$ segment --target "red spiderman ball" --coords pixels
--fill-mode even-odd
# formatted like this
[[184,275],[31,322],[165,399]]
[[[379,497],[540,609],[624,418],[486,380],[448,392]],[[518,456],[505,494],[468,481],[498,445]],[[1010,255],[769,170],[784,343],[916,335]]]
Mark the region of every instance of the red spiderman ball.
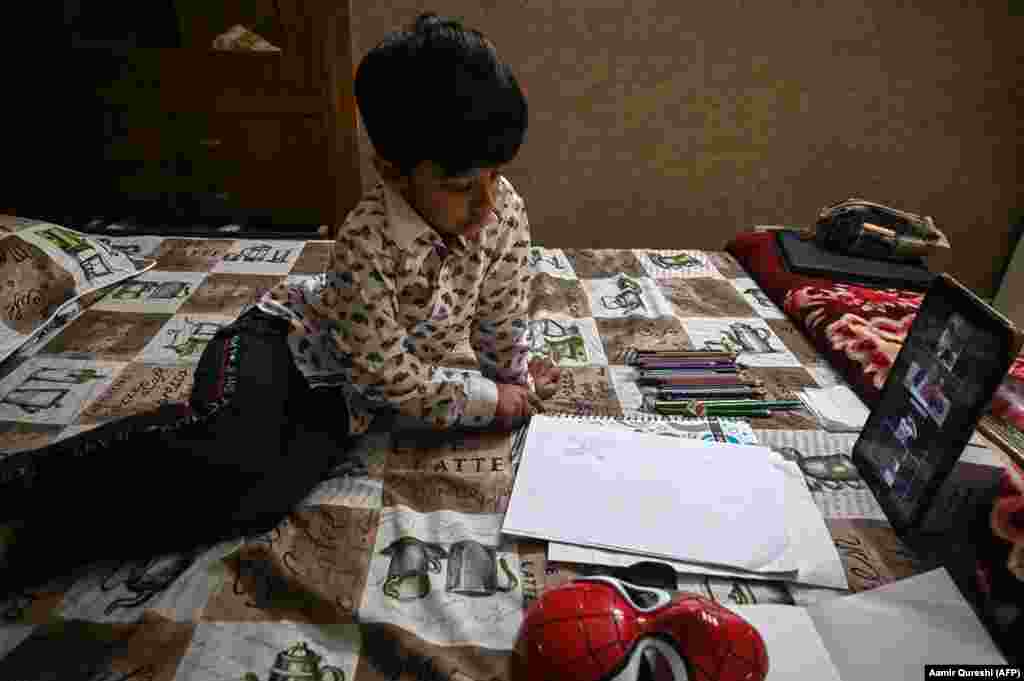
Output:
[[513,677],[533,681],[632,681],[643,677],[661,681],[764,681],[770,667],[764,641],[754,627],[737,614],[704,597],[689,593],[671,594],[667,591],[638,586],[612,577],[586,577],[547,591],[529,607],[520,630],[513,662]]

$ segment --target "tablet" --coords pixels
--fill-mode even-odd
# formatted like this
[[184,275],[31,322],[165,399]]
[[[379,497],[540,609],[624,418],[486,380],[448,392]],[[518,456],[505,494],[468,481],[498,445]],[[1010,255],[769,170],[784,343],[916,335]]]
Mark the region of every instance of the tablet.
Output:
[[956,464],[990,401],[1020,351],[1024,337],[1011,322],[946,273],[941,275],[930,285],[916,317],[851,455],[854,463],[880,503],[894,529],[900,532],[917,529],[937,492]]

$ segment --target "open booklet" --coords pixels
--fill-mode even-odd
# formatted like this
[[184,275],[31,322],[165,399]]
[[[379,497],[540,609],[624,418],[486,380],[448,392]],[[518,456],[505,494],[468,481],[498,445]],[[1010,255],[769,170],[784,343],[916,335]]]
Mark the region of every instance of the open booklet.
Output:
[[805,608],[782,605],[726,605],[744,617],[760,632],[768,650],[770,665],[768,681],[901,681],[925,678],[924,665],[988,665],[1007,664],[1005,659],[945,569],[941,568],[865,592],[820,602]]

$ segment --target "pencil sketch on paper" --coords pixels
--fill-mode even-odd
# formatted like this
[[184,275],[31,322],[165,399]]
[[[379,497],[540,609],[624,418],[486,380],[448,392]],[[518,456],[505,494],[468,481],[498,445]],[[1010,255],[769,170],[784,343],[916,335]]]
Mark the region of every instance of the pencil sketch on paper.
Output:
[[603,462],[606,458],[601,447],[592,442],[588,442],[583,436],[577,435],[568,435],[565,439],[563,446],[563,454],[567,456],[576,457],[592,457],[597,460]]

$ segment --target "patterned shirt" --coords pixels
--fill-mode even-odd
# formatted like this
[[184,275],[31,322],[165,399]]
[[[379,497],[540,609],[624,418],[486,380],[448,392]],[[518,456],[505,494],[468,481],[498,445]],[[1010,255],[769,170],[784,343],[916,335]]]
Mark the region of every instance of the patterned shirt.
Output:
[[[259,299],[258,308],[291,321],[293,330],[288,338],[296,363],[312,384],[340,384],[349,409],[353,434],[367,431],[376,412],[387,409],[404,421],[440,428],[489,425],[497,407],[497,382],[530,385],[527,360],[529,350],[528,297],[531,274],[527,263],[531,240],[523,200],[504,177],[499,177],[495,209],[498,218],[483,229],[474,241],[461,236],[443,238],[416,213],[404,197],[380,181],[348,216],[337,238],[328,271],[298,284],[283,282]],[[441,371],[437,369],[468,338],[481,371]]]

